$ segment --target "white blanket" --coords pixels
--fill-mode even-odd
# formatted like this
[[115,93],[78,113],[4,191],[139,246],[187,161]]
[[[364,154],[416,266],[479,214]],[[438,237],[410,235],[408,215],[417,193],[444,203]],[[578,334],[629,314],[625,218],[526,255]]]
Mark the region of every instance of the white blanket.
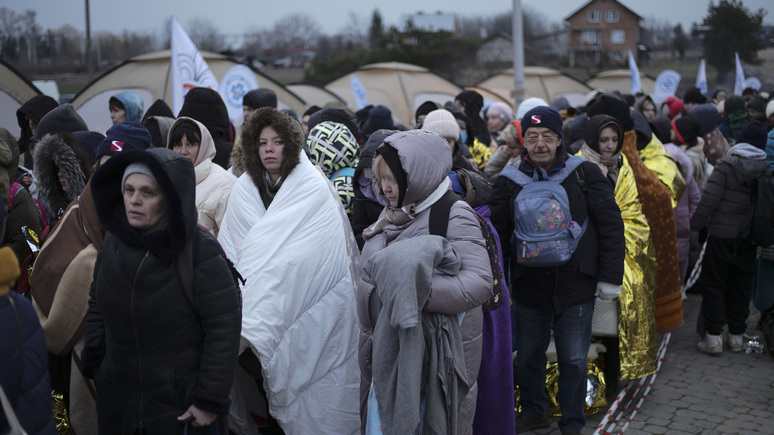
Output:
[[358,256],[355,242],[339,199],[329,181],[318,172],[302,152],[300,162],[288,176],[267,210],[264,206],[257,188],[247,173],[242,175],[233,188],[218,239],[226,253],[246,280],[242,287],[243,301],[242,335],[251,345],[261,362],[271,412],[287,434],[307,434],[311,433],[352,434],[359,432],[359,370],[357,361],[358,331],[354,295]]

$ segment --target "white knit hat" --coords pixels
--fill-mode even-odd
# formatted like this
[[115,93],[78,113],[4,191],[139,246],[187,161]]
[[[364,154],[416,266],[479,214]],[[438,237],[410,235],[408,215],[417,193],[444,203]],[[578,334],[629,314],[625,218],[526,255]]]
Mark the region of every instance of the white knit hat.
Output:
[[536,107],[541,106],[548,106],[548,104],[545,100],[536,97],[532,97],[525,100],[520,104],[517,110],[515,117],[516,120],[521,120],[526,113],[530,110]]
[[450,138],[456,140],[460,138],[460,130],[453,114],[445,109],[438,109],[429,113],[424,120],[422,125],[422,129],[437,134],[442,137],[449,139]]

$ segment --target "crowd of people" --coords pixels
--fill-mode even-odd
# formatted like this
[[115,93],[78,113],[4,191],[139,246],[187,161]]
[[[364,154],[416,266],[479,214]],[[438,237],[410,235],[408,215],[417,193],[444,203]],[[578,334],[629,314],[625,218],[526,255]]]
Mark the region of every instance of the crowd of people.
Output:
[[[616,395],[619,381],[653,375],[659,336],[683,325],[682,301],[696,262],[703,266],[695,289],[702,293],[698,352],[741,352],[751,299],[767,319],[774,307],[774,247],[758,246],[747,235],[758,182],[770,176],[774,161],[774,100],[750,88],[741,95],[703,95],[696,87],[660,102],[651,97],[595,89],[578,108],[561,97],[550,103],[531,97],[514,109],[503,101],[486,105],[481,93],[466,89],[452,101],[419,104],[410,125],[394,118],[388,106],[310,108],[301,115],[279,108],[275,93],[262,88],[244,94],[244,124],[235,128],[217,91],[194,87],[176,117],[162,99],[145,110],[140,96],[123,91],[108,100],[112,127],[105,132],[91,131],[72,105],[37,95],[17,110],[21,136],[0,131],[0,195],[4,199],[0,217],[0,321],[9,339],[0,344],[0,384],[27,434],[51,434],[64,427],[77,434],[231,433],[240,434],[517,433],[550,426],[546,350],[556,349],[561,433],[580,433],[585,424],[591,343],[603,344],[606,397]],[[618,306],[617,334],[598,334],[591,325],[596,306],[605,301]],[[0,415],[0,433],[12,421]]]

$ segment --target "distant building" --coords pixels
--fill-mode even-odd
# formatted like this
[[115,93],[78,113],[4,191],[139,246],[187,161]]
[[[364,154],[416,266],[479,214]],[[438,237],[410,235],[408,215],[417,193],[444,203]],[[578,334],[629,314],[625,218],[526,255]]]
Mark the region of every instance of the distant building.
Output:
[[568,46],[569,54],[569,62],[571,67],[586,65],[599,65],[604,54],[611,63],[625,63],[628,58],[628,49],[637,56],[637,46],[640,41],[640,22],[643,18],[616,0],[591,0],[564,19],[569,30]]
[[414,14],[406,14],[401,17],[401,23],[404,30],[411,21],[414,28],[430,32],[446,31],[451,32],[456,34],[457,30],[456,15],[449,13],[442,13],[440,10],[435,13],[425,13],[421,11]]

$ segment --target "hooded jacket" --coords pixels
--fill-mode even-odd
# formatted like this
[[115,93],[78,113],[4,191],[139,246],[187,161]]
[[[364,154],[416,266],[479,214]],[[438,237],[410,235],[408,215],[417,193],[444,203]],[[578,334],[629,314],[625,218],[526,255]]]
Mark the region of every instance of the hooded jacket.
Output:
[[[48,134],[40,140],[35,148],[36,176],[39,189],[39,199],[45,208],[49,223],[52,228],[62,215],[69,204],[77,199],[91,175],[90,161],[75,138],[68,134]],[[63,189],[58,175],[60,171],[67,184],[67,192]]]
[[110,97],[110,100],[115,99],[123,105],[125,112],[125,121],[136,122],[141,122],[144,111],[144,104],[141,98],[137,93],[130,91],[122,91]]
[[[8,285],[16,279],[8,274],[11,268],[3,262],[10,259],[3,254],[0,266],[3,270],[0,277],[5,288],[0,294],[0,328],[3,332],[3,340],[0,340],[0,383],[25,433],[32,435],[54,435],[58,433],[52,413],[52,403],[51,386],[47,364],[48,358],[42,331],[35,315],[34,309],[26,298],[14,292],[8,292]],[[0,432],[8,434],[9,426],[4,411],[0,416]],[[18,276],[18,267],[15,271]]]
[[196,178],[196,205],[198,217],[197,222],[213,235],[217,237],[222,220],[226,210],[226,206],[233,186],[238,178],[212,162],[216,152],[215,144],[207,128],[201,123],[191,118],[185,117],[179,117],[168,131],[167,140],[167,148],[172,149],[174,144],[168,142],[171,134],[180,123],[187,121],[192,122],[199,128],[201,139],[196,160],[193,164]]
[[229,130],[230,122],[227,109],[222,99],[217,91],[207,88],[198,87],[191,90],[186,94],[183,105],[177,117],[190,117],[202,123],[210,133],[215,143],[216,154],[212,161],[225,169],[229,168],[229,159],[234,145],[229,140]]
[[714,166],[720,158],[726,155],[730,147],[728,142],[722,132],[718,129],[719,119],[719,114],[717,108],[711,104],[701,104],[691,109],[690,116],[697,120],[700,124],[700,134],[704,140],[704,145],[703,150],[709,164]]
[[[227,414],[230,405],[229,394],[234,377],[238,353],[241,319],[238,292],[219,245],[211,235],[196,226],[195,181],[194,169],[189,160],[167,149],[152,149],[148,151],[131,151],[114,156],[98,170],[91,188],[100,222],[108,231],[96,262],[86,318],[86,344],[81,356],[83,374],[93,379],[100,396],[97,406],[100,433],[133,434],[140,427],[151,433],[183,433],[183,423],[176,420],[192,404],[203,410],[220,415]],[[132,162],[142,162],[150,168],[166,201],[166,213],[161,222],[144,233],[129,226],[120,186],[125,168]],[[182,285],[177,264],[178,257],[184,249],[193,249],[193,290],[190,299]],[[220,433],[226,433],[225,421],[218,419]]]
[[702,197],[691,220],[691,231],[699,231],[706,226],[711,237],[726,239],[737,239],[742,229],[747,222],[749,209],[751,205],[752,187],[756,179],[765,173],[770,167],[765,161],[765,152],[749,144],[736,144],[729,152],[727,156],[719,160],[708,180],[703,192]]
[[683,176],[687,183],[686,189],[674,210],[678,250],[678,257],[680,262],[687,261],[690,249],[689,237],[690,229],[690,220],[696,209],[701,198],[701,192],[693,176],[693,164],[690,157],[676,145],[667,142],[664,146],[677,164]]
[[387,137],[398,132],[397,130],[378,130],[370,135],[364,146],[354,175],[353,184],[354,198],[352,208],[352,226],[359,248],[362,249],[365,242],[362,236],[362,231],[377,221],[386,203],[378,194],[377,187],[372,183],[373,177],[372,165],[376,150]]
[[59,105],[56,100],[47,95],[37,95],[26,102],[16,111],[18,124],[21,129],[19,140],[19,152],[24,154],[28,150],[32,133],[27,119],[31,120],[37,125],[45,115]]
[[[471,433],[478,388],[476,384],[481,358],[482,312],[480,306],[492,296],[492,272],[478,221],[473,211],[467,203],[458,200],[451,208],[446,238],[461,257],[461,266],[457,276],[432,275],[432,288],[423,311],[450,314],[465,313],[461,328],[467,375],[470,391],[461,404],[458,416],[458,433]],[[381,147],[392,147],[397,153],[402,168],[406,175],[406,187],[403,204],[416,204],[426,199],[447,177],[451,169],[451,150],[446,141],[434,134],[412,130],[387,137]],[[382,306],[367,275],[361,273],[356,295],[360,332],[359,361],[361,372],[361,418],[365,417],[365,406],[371,379],[371,338]],[[403,225],[387,224],[381,231],[365,242],[360,258],[362,263],[377,252],[393,243],[416,236],[429,234],[429,209],[425,209],[409,222]],[[384,210],[379,219],[385,216]]]

